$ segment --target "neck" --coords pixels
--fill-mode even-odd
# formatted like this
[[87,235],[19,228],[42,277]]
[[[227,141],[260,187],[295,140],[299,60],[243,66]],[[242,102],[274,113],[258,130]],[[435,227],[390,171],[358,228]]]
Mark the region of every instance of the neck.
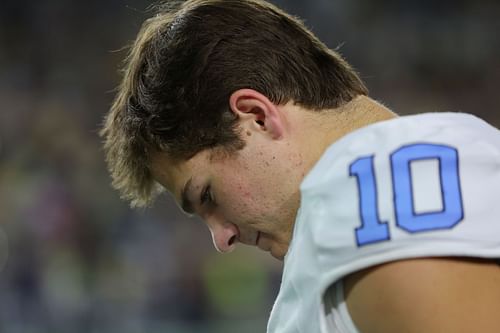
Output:
[[320,115],[324,116],[321,120],[324,124],[322,144],[323,148],[325,149],[340,138],[345,135],[355,130],[377,122],[391,119],[398,116],[383,105],[372,99],[366,96],[359,96],[348,103],[336,109],[326,110]]
[[[381,104],[366,96],[359,96],[348,103],[338,108],[329,110],[300,112],[301,116],[301,126],[304,130],[300,132],[297,138],[302,147],[301,151],[307,152],[307,156],[303,156],[306,163],[306,174],[320,158],[326,149],[333,143],[345,135],[355,130],[380,121],[391,119],[397,117],[397,115]],[[315,132],[315,136],[310,134]]]

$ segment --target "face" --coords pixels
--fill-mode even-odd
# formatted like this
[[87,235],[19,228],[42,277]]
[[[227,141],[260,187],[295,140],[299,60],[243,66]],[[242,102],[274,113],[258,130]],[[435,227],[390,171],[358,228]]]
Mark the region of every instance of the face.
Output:
[[230,252],[238,242],[259,247],[262,251],[269,251],[275,258],[282,259],[287,252],[300,199],[299,187],[303,174],[300,170],[300,156],[288,149],[289,144],[281,141],[271,145],[264,139],[247,132],[246,145],[243,149],[231,154],[211,151],[202,151],[189,160],[174,162],[164,154],[156,154],[152,159],[152,171],[155,179],[171,193],[179,204],[186,212],[199,215],[210,229],[215,247],[221,252]]

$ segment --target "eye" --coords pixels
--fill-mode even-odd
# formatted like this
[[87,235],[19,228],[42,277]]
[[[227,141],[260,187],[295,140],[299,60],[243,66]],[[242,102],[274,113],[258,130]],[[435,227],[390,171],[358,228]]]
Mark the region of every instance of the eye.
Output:
[[201,205],[208,203],[214,203],[214,202],[211,191],[211,186],[209,185],[202,190],[200,197],[200,201]]

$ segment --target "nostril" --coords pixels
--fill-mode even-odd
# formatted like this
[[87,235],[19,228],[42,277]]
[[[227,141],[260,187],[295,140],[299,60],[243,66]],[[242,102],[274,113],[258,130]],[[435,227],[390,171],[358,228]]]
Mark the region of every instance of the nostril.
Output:
[[233,236],[229,239],[228,244],[229,246],[233,245],[236,240],[236,235]]

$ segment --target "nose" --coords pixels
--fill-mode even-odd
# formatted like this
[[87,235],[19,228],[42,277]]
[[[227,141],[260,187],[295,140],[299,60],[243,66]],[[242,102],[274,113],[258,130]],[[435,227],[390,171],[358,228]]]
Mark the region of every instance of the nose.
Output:
[[233,223],[216,221],[214,219],[210,219],[206,221],[212,236],[213,242],[215,247],[218,252],[225,253],[230,252],[235,249],[237,239],[239,236],[239,231],[237,227]]

